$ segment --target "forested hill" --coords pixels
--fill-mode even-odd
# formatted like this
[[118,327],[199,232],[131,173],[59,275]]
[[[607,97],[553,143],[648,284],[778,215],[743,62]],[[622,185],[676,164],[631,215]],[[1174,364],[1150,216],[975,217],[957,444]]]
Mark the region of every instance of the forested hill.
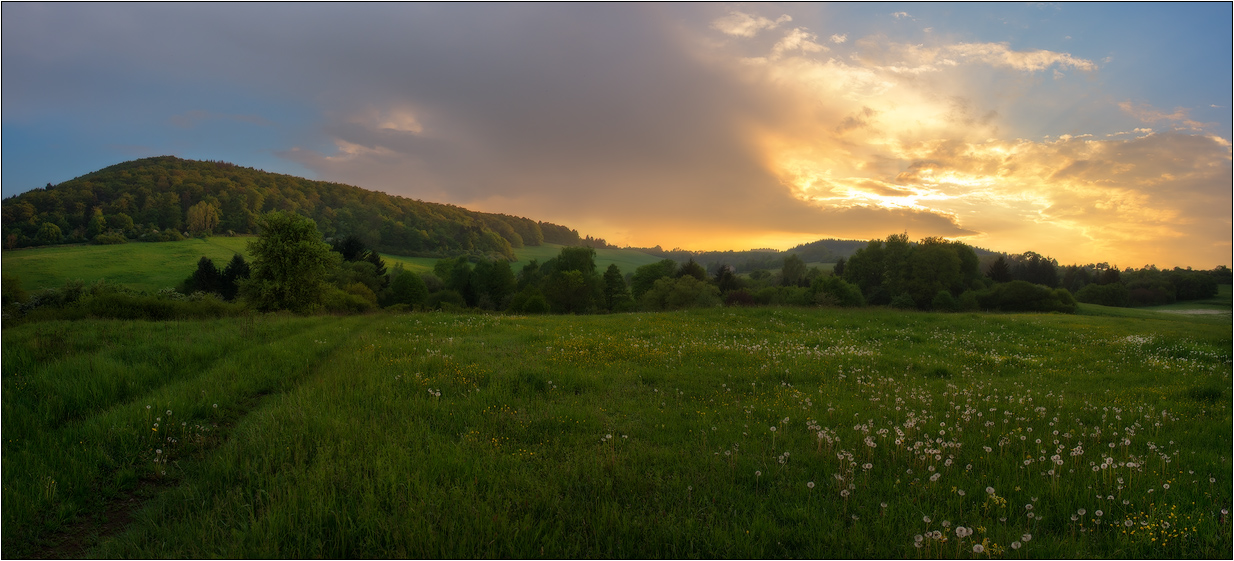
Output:
[[[853,240],[828,238],[798,245],[783,251],[772,249],[760,249],[740,251],[693,251],[681,249],[665,250],[658,246],[651,248],[631,248],[648,254],[675,260],[681,263],[693,260],[703,265],[710,271],[722,264],[732,266],[737,273],[746,273],[759,269],[778,269],[785,258],[789,255],[795,255],[805,262],[812,263],[832,263],[848,258],[869,244],[869,240]],[[989,250],[972,247],[978,257],[997,254]]]
[[185,233],[256,234],[261,214],[275,210],[291,211],[313,218],[326,238],[356,235],[367,245],[386,253],[414,256],[490,255],[514,259],[512,249],[546,242],[573,245],[582,242],[577,231],[566,227],[515,216],[477,212],[452,205],[424,202],[351,186],[267,172],[223,162],[196,161],[165,156],[125,162],[67,181],[5,199],[2,205],[4,248],[79,242],[121,243],[127,240],[152,241],[178,239]]

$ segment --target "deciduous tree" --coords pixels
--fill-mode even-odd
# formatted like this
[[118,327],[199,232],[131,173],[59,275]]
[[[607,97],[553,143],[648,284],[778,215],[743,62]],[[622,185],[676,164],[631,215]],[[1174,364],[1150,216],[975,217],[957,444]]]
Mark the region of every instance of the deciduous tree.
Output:
[[200,201],[188,209],[187,214],[187,219],[189,231],[194,234],[211,234],[219,223],[219,213],[217,208],[212,204],[205,201]]
[[265,215],[262,220],[262,233],[248,245],[248,252],[253,258],[250,279],[242,285],[242,294],[260,310],[287,309],[301,311],[310,309],[318,305],[327,285],[325,281],[331,269],[337,266],[338,258],[324,242],[313,220],[290,212],[275,211]]

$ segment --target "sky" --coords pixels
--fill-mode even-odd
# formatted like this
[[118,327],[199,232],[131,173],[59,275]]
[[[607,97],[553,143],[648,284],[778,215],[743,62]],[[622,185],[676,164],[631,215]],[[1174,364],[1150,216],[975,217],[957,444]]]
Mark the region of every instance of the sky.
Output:
[[1010,254],[1033,251],[1070,263],[1210,267],[1232,263],[1231,3],[452,4],[218,3],[5,3],[0,7],[1,186],[6,197],[132,159],[162,155],[212,160],[561,224],[619,245],[710,250],[788,247],[822,238],[877,239],[904,232],[913,240],[935,235]]

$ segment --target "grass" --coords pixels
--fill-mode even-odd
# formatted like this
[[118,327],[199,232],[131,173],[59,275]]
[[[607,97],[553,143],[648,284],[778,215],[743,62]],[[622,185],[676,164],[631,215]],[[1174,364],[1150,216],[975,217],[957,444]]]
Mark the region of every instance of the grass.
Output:
[[[595,260],[597,271],[602,274],[610,264],[616,264],[621,270],[623,274],[632,273],[640,266],[660,262],[661,258],[633,250],[613,249],[596,249],[596,256]],[[516,272],[533,259],[542,264],[553,258],[557,257],[563,246],[558,244],[546,244],[539,246],[526,246],[515,251],[518,260],[510,265]]]
[[[617,264],[623,273],[632,273],[640,266],[660,261],[660,258],[632,250],[610,249],[597,249],[595,260],[598,272],[602,273],[611,264]],[[515,250],[517,261],[511,263],[511,268],[516,274],[533,259],[542,264],[558,256],[563,246],[558,244],[546,244],[539,246],[528,246]],[[420,258],[389,255],[382,254],[388,268],[392,268],[395,263],[402,263],[405,269],[415,272],[432,272],[438,258]]]
[[3,258],[5,272],[18,277],[26,291],[63,286],[69,280],[80,279],[89,284],[101,279],[139,290],[153,291],[176,286],[195,271],[198,260],[203,256],[210,257],[221,270],[237,252],[247,257],[246,246],[251,236],[194,238],[176,242],[136,242],[114,245],[64,245],[4,251]]
[[[253,236],[238,236],[151,243],[134,242],[116,245],[65,245],[5,251],[3,255],[5,272],[18,277],[26,291],[63,286],[69,280],[80,279],[89,284],[101,279],[135,289],[152,292],[175,286],[193,273],[201,256],[210,257],[221,270],[236,252],[248,258],[247,244]],[[601,249],[597,251],[596,265],[601,274],[610,263],[616,263],[624,273],[632,273],[639,266],[660,261],[656,257],[632,250]],[[533,258],[543,263],[559,254],[562,246],[553,243],[541,246],[521,248],[515,252],[519,260],[511,265],[516,273]],[[400,262],[410,272],[431,272],[438,259],[408,257],[382,254],[388,269]]]
[[1223,311],[1229,313],[1234,306],[1234,285],[1223,284],[1218,286],[1218,295],[1209,299],[1185,301],[1173,304],[1142,308],[1147,310],[1166,311],[1209,310]]
[[[3,354],[4,557],[44,555],[64,536],[80,536],[71,554],[93,557],[815,557],[1171,557],[1227,557],[1231,548],[1231,325],[1181,316],[1129,318],[1094,315],[939,314],[885,310],[719,309],[677,313],[541,317],[423,314],[321,318],[265,317],[196,322],[48,322],[5,329]],[[108,506],[135,493],[147,499],[129,517]]]

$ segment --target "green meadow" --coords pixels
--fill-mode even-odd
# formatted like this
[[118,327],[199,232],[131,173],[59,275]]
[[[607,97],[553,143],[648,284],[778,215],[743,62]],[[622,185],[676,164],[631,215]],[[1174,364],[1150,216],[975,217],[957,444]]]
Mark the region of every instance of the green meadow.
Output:
[[[640,266],[657,262],[662,259],[657,257],[633,250],[611,249],[597,249],[594,261],[598,270],[602,272],[611,264],[616,264],[623,273],[632,273]],[[533,260],[541,264],[558,257],[563,245],[546,243],[539,246],[526,246],[515,250],[517,260],[511,263],[511,268],[516,272]],[[381,254],[389,269],[400,262],[407,270],[417,272],[432,272],[438,258],[418,258]]]
[[[188,238],[184,241],[148,243],[135,242],[115,245],[65,245],[4,251],[3,266],[6,273],[17,276],[26,291],[63,286],[66,281],[79,279],[89,284],[105,278],[109,283],[152,292],[176,286],[195,271],[198,260],[203,256],[210,257],[220,269],[237,253],[247,257],[247,244],[253,236]],[[595,260],[597,269],[601,271],[616,263],[624,273],[632,273],[639,266],[660,261],[657,257],[631,250],[597,249]],[[515,251],[518,260],[510,265],[516,271],[534,259],[541,264],[559,255],[562,245],[545,244],[540,246],[526,246]],[[399,263],[412,272],[431,272],[438,259],[410,257],[382,254],[388,269]]]
[[268,557],[1025,558],[1229,558],[1231,543],[1231,326],[1228,318],[1143,311],[1121,318],[1085,305],[1081,314],[941,314],[880,309],[723,308],[662,313],[538,317],[432,313],[315,317],[272,315],[198,321],[146,322],[103,320],[28,323],[3,330],[3,556],[142,558]]
[[137,242],[113,245],[63,245],[3,251],[3,268],[6,273],[18,277],[26,291],[63,286],[67,281],[80,279],[88,284],[104,279],[111,283],[151,292],[175,286],[193,273],[201,256],[209,257],[221,268],[237,253],[245,254],[247,242],[253,237],[211,237],[188,239],[176,242],[141,243]]

